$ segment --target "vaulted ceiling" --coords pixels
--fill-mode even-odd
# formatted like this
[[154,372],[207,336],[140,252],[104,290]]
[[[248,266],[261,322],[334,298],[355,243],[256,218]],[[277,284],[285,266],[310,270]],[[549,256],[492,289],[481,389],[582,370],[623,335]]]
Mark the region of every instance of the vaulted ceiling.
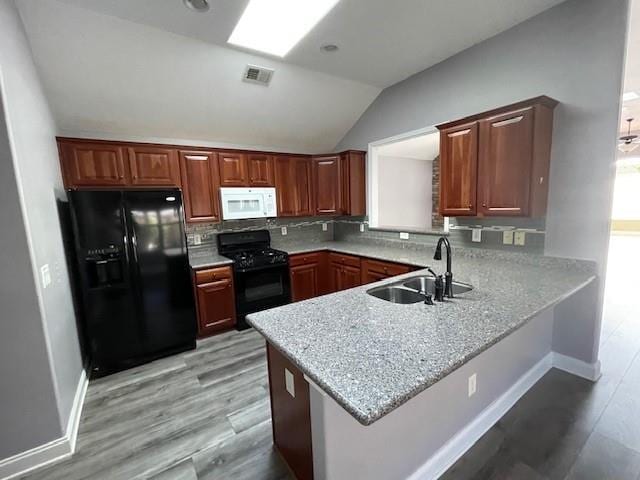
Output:
[[[155,140],[194,140],[203,144],[262,147],[287,151],[318,152],[331,150],[384,88],[504,30],[562,1],[558,0],[414,0],[342,0],[283,60],[229,47],[226,40],[249,0],[210,0],[211,10],[203,15],[189,10],[178,0],[17,0],[44,86],[62,134]],[[242,72],[249,63],[276,69],[271,84],[267,87],[241,82]],[[320,51],[321,44],[336,43],[341,49],[331,54]]]

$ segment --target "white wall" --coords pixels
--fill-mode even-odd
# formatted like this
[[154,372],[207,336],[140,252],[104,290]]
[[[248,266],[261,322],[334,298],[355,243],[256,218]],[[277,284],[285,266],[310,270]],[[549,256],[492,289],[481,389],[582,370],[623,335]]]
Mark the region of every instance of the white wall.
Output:
[[[56,128],[38,78],[20,17],[13,0],[0,0],[0,65],[5,125],[1,132],[2,178],[6,200],[2,202],[3,226],[3,264],[0,270],[3,298],[0,343],[0,364],[2,369],[2,408],[0,412],[0,459],[59,437],[66,428],[82,369],[80,353],[56,203],[56,194],[63,194],[55,140]],[[39,268],[46,263],[50,267],[52,284],[44,290],[39,281]],[[20,285],[20,294],[13,296],[16,285]],[[53,392],[43,390],[52,385]],[[19,204],[20,212],[13,211]]]
[[[561,103],[555,109],[551,161],[549,203],[546,227],[545,254],[550,255],[594,260],[598,263],[600,275],[604,275],[606,266],[616,146],[629,5],[629,0],[569,0],[517,26],[384,90],[340,143],[336,149],[366,148],[369,142],[451,120],[542,94],[553,97]],[[566,323],[577,329],[589,323],[588,331],[599,332],[603,290],[601,286],[593,299],[589,318],[574,317]],[[598,333],[584,345],[584,359],[590,361],[597,357]]]
[[378,181],[376,205],[377,211],[377,225],[371,225],[380,228],[426,231],[431,229],[432,197],[432,183],[433,161],[378,155],[377,160]]

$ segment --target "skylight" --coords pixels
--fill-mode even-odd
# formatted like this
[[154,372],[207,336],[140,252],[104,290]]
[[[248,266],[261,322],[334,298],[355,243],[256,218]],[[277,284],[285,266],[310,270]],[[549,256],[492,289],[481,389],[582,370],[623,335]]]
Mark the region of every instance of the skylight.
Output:
[[250,0],[248,5],[228,40],[231,44],[266,53],[281,57],[285,56],[340,0]]

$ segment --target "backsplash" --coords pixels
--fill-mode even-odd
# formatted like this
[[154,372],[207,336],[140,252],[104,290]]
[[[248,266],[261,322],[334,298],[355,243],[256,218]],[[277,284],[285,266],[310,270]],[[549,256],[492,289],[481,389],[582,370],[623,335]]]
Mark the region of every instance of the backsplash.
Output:
[[[471,218],[451,218],[450,225],[454,227],[449,231],[448,236],[452,245],[462,247],[470,247],[527,253],[544,254],[545,224],[545,219],[515,218],[485,219]],[[429,234],[421,233],[409,233],[409,240],[400,239],[398,231],[369,230],[366,217],[358,218],[342,218],[336,219],[334,226],[335,240],[344,241],[383,243],[389,242],[422,244],[435,246],[441,233],[435,231]],[[526,233],[524,246],[503,245],[503,231],[487,229],[498,226],[509,226],[521,229],[535,230],[543,233]],[[474,227],[483,227],[481,242],[472,242],[472,230],[460,230],[455,227],[469,228]],[[365,232],[360,232],[360,225],[364,223]]]
[[[382,230],[369,230],[367,217],[307,217],[303,218],[287,218],[226,221],[216,224],[188,224],[186,228],[188,245],[192,254],[217,252],[216,238],[218,233],[264,229],[268,229],[271,234],[273,248],[284,247],[291,244],[313,243],[336,240],[382,244],[391,242],[401,244],[413,244],[435,246],[440,235],[437,231],[429,234],[419,233],[409,233],[409,240],[399,239],[399,232]],[[515,218],[485,219],[470,218],[452,218],[449,223],[453,226],[448,235],[453,246],[470,247],[537,254],[544,254],[545,226],[545,219]],[[498,226],[509,226],[521,229],[534,230],[542,233],[526,232],[525,246],[503,245],[503,231],[490,229]],[[468,228],[479,227],[483,228],[481,242],[473,242],[471,230],[456,229],[456,227]],[[282,235],[282,227],[286,227],[288,234]],[[195,241],[199,234],[200,244]],[[364,232],[359,231],[364,224]]]
[[[209,252],[217,250],[216,238],[219,233],[264,229],[270,230],[272,245],[275,249],[280,245],[295,243],[330,241],[334,239],[334,218],[307,217],[305,218],[289,218],[225,221],[215,224],[187,224],[186,228],[188,245],[191,251],[203,249]],[[201,243],[196,245],[196,238],[199,234]],[[286,226],[287,234],[283,235],[282,228]],[[326,225],[326,230],[323,230],[323,225]]]

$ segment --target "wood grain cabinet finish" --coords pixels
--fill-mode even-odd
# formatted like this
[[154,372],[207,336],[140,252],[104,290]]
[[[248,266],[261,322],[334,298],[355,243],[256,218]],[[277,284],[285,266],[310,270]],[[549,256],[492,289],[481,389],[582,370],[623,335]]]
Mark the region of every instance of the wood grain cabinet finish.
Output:
[[476,216],[477,163],[478,145],[478,126],[477,121],[448,128],[442,130],[440,136],[440,214],[444,216]]
[[274,158],[272,155],[262,154],[247,154],[247,165],[249,186],[262,187],[272,187],[275,185],[274,174]]
[[312,181],[311,164],[308,158],[303,157],[283,156],[277,156],[274,161],[275,181],[278,212],[278,216],[307,216],[312,215],[312,202],[311,187]]
[[136,146],[128,148],[129,165],[130,169],[131,185],[138,186],[181,186],[180,171],[178,155],[176,149],[148,146]]
[[201,151],[179,151],[181,173],[183,184],[183,193],[186,222],[192,223],[199,222],[220,222],[219,191],[219,174],[217,154],[213,152]]
[[124,186],[128,184],[128,163],[125,148],[117,144],[82,142],[76,142],[58,141],[62,170],[65,186],[69,188],[74,187],[99,187]]
[[[314,479],[309,386],[302,372],[271,344],[267,342],[267,354],[273,440],[275,446],[297,480],[310,480]],[[294,396],[287,389],[286,379],[288,375],[293,383]]]
[[213,269],[203,270],[195,272],[195,282],[198,316],[198,333],[200,337],[206,336],[233,328],[236,323],[235,297],[231,267],[221,267]]
[[316,297],[326,293],[326,252],[303,253],[305,254],[292,255],[289,257],[292,300],[294,302]]
[[541,96],[438,126],[441,133],[441,187],[440,210],[442,215],[456,216],[475,215],[482,217],[503,216],[539,217],[546,215],[553,117],[553,110],[558,102],[546,96]]
[[329,266],[328,270],[329,280],[329,291],[335,292],[355,287],[361,285],[361,275],[360,258],[353,256],[334,253],[330,253],[328,260]]
[[340,156],[336,155],[332,156],[312,157],[313,167],[313,189],[315,193],[315,214],[320,215],[340,215],[342,212],[342,191],[344,187],[342,180],[342,171],[341,167]]
[[366,284],[371,283],[403,274],[411,272],[413,268],[406,265],[377,260],[367,259],[362,259],[361,264],[361,284]]
[[529,212],[530,175],[532,163],[533,127],[533,107],[522,109],[484,119],[479,122],[479,154],[478,193],[479,213],[486,216],[527,216]]
[[219,152],[218,155],[220,179],[220,185],[223,187],[237,187],[248,186],[249,182],[247,167],[247,159],[246,154],[233,152]]
[[343,215],[358,216],[366,215],[366,161],[365,152],[359,151],[349,151],[341,153],[342,187],[342,211]]

